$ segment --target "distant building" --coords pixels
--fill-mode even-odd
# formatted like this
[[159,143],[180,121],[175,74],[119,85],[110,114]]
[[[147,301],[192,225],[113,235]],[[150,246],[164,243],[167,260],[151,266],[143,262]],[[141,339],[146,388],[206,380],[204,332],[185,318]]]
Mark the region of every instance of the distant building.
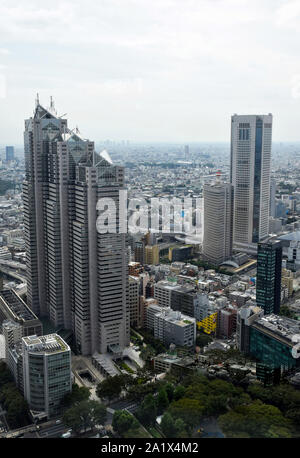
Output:
[[282,260],[282,249],[280,241],[272,241],[265,243],[258,243],[257,264],[256,295],[256,304],[264,310],[265,315],[273,313],[279,314],[281,299],[281,282]]
[[179,311],[189,316],[194,317],[195,315],[195,309],[198,303],[198,297],[199,293],[196,292],[194,286],[184,285],[179,285],[171,291],[171,308],[176,311]]
[[146,245],[145,248],[145,264],[154,265],[158,265],[159,263],[159,245]]
[[14,159],[14,146],[6,146],[6,162],[13,161]]
[[231,308],[227,307],[218,311],[218,316],[217,333],[218,337],[223,338],[229,338],[236,332],[237,310],[236,308]]
[[218,181],[214,184],[204,184],[204,227],[203,250],[203,255],[204,259],[216,265],[218,265],[229,259],[232,255],[232,232],[233,210],[233,186],[230,184],[222,183]]
[[288,294],[287,298],[288,297],[292,296],[293,292],[293,272],[287,269],[282,269],[281,282],[282,287],[285,287],[287,290]]
[[130,262],[128,265],[128,272],[129,276],[134,276],[138,277],[139,275],[142,271],[142,267],[140,263],[138,262]]
[[140,279],[137,277],[133,276],[129,276],[128,278],[129,284],[129,297],[130,319],[130,325],[134,327],[138,326],[139,316],[139,301],[140,283]]
[[72,387],[71,372],[71,351],[69,347],[59,335],[54,334],[40,337],[34,336],[22,337],[23,364],[24,380],[24,395],[33,414],[38,414],[45,413],[48,419],[61,413],[61,402],[64,396],[71,391]]
[[239,249],[246,245],[255,244],[269,236],[270,188],[270,173],[272,138],[272,126],[273,118],[271,114],[267,115],[235,115],[231,119],[231,182],[234,187],[234,212],[233,235],[234,247]]
[[279,234],[282,230],[282,220],[278,218],[269,217],[269,230],[270,234]]
[[157,299],[159,305],[163,307],[171,307],[172,299],[172,292],[173,290],[177,290],[181,287],[175,283],[174,283],[167,281],[163,280],[154,284],[154,298]]
[[287,206],[281,199],[275,199],[275,218],[286,218],[288,213]]

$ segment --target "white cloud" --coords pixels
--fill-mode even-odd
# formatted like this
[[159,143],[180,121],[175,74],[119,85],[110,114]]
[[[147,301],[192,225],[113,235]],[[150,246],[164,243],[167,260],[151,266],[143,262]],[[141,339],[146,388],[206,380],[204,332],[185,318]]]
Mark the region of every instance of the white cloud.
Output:
[[[30,109],[35,93],[39,90],[45,96],[51,93],[64,105],[61,109],[79,114],[82,129],[91,128],[90,137],[109,136],[116,138],[129,132],[135,137],[176,139],[180,132],[189,140],[222,140],[228,137],[228,119],[232,112],[253,110],[273,113],[278,119],[278,136],[287,138],[291,135],[288,117],[298,117],[300,100],[294,97],[293,75],[300,75],[299,46],[299,29],[295,27],[288,28],[289,24],[295,25],[299,19],[299,0],[101,0],[97,2],[90,0],[52,0],[50,4],[36,0],[27,0],[26,5],[19,0],[2,1],[0,5],[0,39],[4,52],[0,52],[0,65],[5,59],[7,82],[7,100],[12,102],[5,108],[6,118],[0,121],[10,123],[5,132],[15,132],[12,117],[19,116],[19,125]],[[101,119],[101,132],[98,128],[98,106],[105,107],[105,119]],[[14,108],[14,99],[19,108],[17,116]],[[215,124],[224,126],[215,130]]]

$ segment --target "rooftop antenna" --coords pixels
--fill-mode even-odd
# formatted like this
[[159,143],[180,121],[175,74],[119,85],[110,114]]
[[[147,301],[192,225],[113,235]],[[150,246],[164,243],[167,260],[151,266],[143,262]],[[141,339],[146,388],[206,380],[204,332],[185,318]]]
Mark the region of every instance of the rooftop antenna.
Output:
[[36,96],[36,102],[35,100],[36,104],[36,108],[39,104],[39,93],[37,93]]

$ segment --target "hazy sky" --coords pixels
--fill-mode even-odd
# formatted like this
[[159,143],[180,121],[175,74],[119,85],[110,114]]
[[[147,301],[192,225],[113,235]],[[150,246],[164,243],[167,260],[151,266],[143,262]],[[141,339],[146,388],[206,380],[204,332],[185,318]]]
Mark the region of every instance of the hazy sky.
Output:
[[12,0],[0,0],[0,143],[22,143],[24,119],[32,114],[35,96],[39,91],[41,103],[48,106],[50,94],[54,97],[59,114],[68,113],[70,127],[78,126],[85,137],[95,140],[104,139],[143,141],[230,141],[230,114],[274,113],[273,140],[278,141],[300,141],[300,0],[74,0],[70,1]]

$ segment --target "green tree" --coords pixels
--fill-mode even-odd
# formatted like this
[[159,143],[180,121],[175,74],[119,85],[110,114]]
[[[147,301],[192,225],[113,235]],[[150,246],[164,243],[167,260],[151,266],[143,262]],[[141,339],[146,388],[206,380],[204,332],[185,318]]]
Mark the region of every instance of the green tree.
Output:
[[104,405],[97,401],[93,400],[85,400],[75,404],[65,412],[63,417],[63,421],[65,425],[70,427],[78,432],[82,429],[93,428],[97,425],[103,424],[105,421],[107,413]]
[[184,396],[185,392],[185,388],[181,385],[179,385],[175,388],[174,393],[174,400],[176,401],[180,399]]
[[279,409],[271,405],[264,404],[259,400],[247,405],[240,406],[233,410],[219,417],[219,423],[221,427],[226,433],[227,437],[233,437],[232,434],[245,432],[252,437],[273,437],[291,437],[291,422],[283,416]]
[[148,426],[149,425],[154,425],[156,420],[157,414],[157,407],[156,402],[152,394],[148,394],[144,399],[137,412],[137,416],[141,423]]
[[167,393],[165,389],[160,389],[160,390],[158,393],[157,399],[158,413],[160,414],[165,411],[168,407],[169,405],[169,401]]
[[182,419],[180,418],[179,418],[175,420],[176,437],[181,438],[187,438],[188,436],[186,429],[186,425]]
[[212,337],[207,334],[203,332],[199,332],[196,337],[196,345],[200,347],[203,347],[207,345],[213,340]]
[[176,431],[175,421],[173,417],[172,417],[170,413],[167,412],[163,415],[160,426],[165,437],[170,438],[175,437]]
[[183,398],[177,401],[173,401],[169,407],[168,412],[175,418],[181,418],[186,425],[191,429],[199,424],[202,418],[204,410],[204,406],[199,400],[193,399]]
[[124,410],[118,410],[114,412],[112,423],[113,429],[119,433],[121,435],[132,429],[136,429],[138,427],[138,423],[136,419],[128,412]]
[[90,390],[86,387],[80,387],[76,384],[72,384],[72,392],[66,394],[63,399],[62,403],[64,407],[68,407],[76,403],[86,400],[88,400],[90,396]]
[[143,347],[140,353],[140,357],[145,361],[152,358],[156,355],[156,351],[155,350],[152,346],[148,345],[145,347]]
[[118,376],[108,377],[100,383],[98,385],[96,391],[97,395],[100,399],[103,398],[107,398],[110,400],[115,399],[113,398],[119,397],[122,390],[123,380],[120,376],[116,375]]
[[0,364],[0,390],[2,386],[8,383],[13,382],[13,378],[5,362],[1,361]]
[[165,390],[167,394],[169,402],[173,402],[172,401],[174,397],[174,388],[173,384],[169,383],[167,383],[165,387]]

